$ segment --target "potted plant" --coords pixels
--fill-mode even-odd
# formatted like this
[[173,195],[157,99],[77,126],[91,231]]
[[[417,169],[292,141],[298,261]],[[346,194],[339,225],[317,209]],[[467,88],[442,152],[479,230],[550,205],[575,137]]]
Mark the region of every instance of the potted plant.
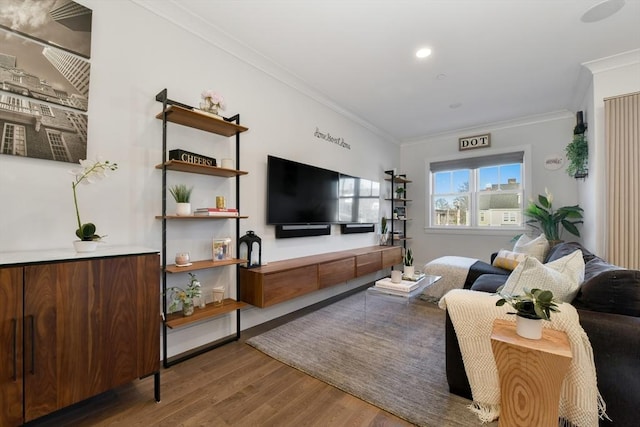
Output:
[[194,274],[189,273],[190,278],[189,283],[184,289],[179,287],[169,287],[171,302],[168,311],[172,312],[176,311],[179,303],[182,303],[183,316],[191,316],[194,312],[194,298],[201,298],[202,295],[201,290],[201,284]]
[[94,161],[86,160],[80,160],[80,168],[70,171],[70,173],[76,177],[72,184],[72,189],[78,229],[74,233],[80,240],[74,241],[74,246],[77,252],[91,252],[95,250],[98,242],[103,236],[96,234],[96,226],[92,223],[82,223],[79,212],[77,193],[77,187],[81,184],[87,185],[95,182],[108,176],[108,172],[117,170],[118,165],[107,160],[105,161],[98,160]]
[[403,199],[405,192],[406,191],[404,187],[399,187],[395,190],[397,198],[398,199]]
[[169,191],[174,198],[177,204],[176,209],[176,215],[181,216],[188,216],[191,214],[191,210],[190,199],[193,187],[189,188],[183,184],[178,184],[169,188]]
[[415,272],[415,268],[413,265],[413,259],[412,252],[411,248],[407,248],[409,249],[406,249],[405,254],[403,259],[404,269],[404,276],[410,279],[414,278]]
[[387,235],[388,232],[387,227],[387,219],[386,217],[382,217],[381,221],[380,236],[380,245],[386,245],[388,236]]
[[565,150],[568,162],[567,168],[566,170],[569,175],[576,178],[586,178],[588,171],[587,167],[588,161],[588,143],[584,134],[583,133],[573,135],[573,141],[566,146]]
[[563,229],[576,236],[580,237],[580,233],[576,225],[583,223],[582,218],[583,209],[578,205],[562,207],[554,211],[552,207],[553,195],[545,188],[546,196],[538,195],[538,205],[532,200],[529,205],[524,211],[524,215],[530,217],[525,223],[531,227],[544,233],[551,246],[560,242]]
[[514,308],[517,312],[511,314],[516,314],[516,333],[524,338],[535,339],[540,339],[542,335],[542,325],[541,320],[550,320],[551,312],[558,312],[557,303],[553,298],[553,293],[548,290],[543,290],[535,288],[530,291],[524,288],[524,295],[510,295],[501,293],[505,285],[498,288],[497,293],[501,298],[496,302],[496,306],[503,306],[506,302]]

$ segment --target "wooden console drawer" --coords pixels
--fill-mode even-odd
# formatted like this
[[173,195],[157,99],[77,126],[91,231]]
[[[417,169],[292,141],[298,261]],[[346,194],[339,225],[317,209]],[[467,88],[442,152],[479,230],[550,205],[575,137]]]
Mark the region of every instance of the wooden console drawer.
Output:
[[389,249],[382,252],[382,268],[386,268],[391,267],[395,265],[403,263],[402,254],[402,247],[398,246]]
[[351,257],[346,259],[330,262],[323,263],[318,265],[318,272],[319,288],[323,288],[338,284],[354,278],[355,276],[355,257]]
[[318,270],[317,265],[312,265],[299,268],[266,274],[261,274],[250,269],[240,269],[240,280],[242,301],[261,308],[266,307],[286,301],[314,291],[318,290]]
[[367,274],[375,272],[382,269],[382,252],[374,252],[372,253],[362,254],[356,256],[356,274],[358,277]]

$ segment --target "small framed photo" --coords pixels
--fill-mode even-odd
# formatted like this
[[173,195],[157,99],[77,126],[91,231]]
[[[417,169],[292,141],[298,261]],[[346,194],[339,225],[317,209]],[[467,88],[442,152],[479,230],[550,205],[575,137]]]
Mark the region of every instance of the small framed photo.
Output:
[[398,206],[394,208],[394,219],[399,219],[401,220],[406,219],[406,208],[403,206]]
[[233,258],[231,245],[232,239],[230,238],[222,238],[220,239],[214,239],[212,248],[213,256],[213,261],[220,261],[229,259]]

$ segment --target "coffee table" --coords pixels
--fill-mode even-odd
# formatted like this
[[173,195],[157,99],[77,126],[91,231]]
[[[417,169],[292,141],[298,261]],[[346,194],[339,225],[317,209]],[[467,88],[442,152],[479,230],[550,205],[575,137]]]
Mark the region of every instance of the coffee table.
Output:
[[[369,287],[365,292],[364,305],[364,309],[365,325],[367,322],[367,313],[369,308],[374,305],[373,299],[383,299],[390,302],[400,303],[407,306],[429,286],[441,279],[441,276],[430,275],[426,275],[415,282],[419,285],[410,292],[402,292],[376,286]],[[407,281],[402,281],[406,283]]]

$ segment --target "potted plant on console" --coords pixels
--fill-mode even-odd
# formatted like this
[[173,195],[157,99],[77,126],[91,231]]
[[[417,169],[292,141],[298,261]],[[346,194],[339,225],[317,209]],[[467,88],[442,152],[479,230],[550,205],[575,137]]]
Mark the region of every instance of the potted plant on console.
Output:
[[96,234],[96,226],[92,223],[82,223],[80,218],[77,195],[77,188],[81,183],[87,185],[104,178],[107,177],[109,172],[117,170],[118,165],[107,160],[105,161],[98,160],[94,161],[86,160],[80,160],[80,168],[70,171],[70,173],[76,177],[72,183],[72,187],[75,210],[78,227],[74,234],[80,239],[73,242],[76,252],[91,252],[95,251],[98,242],[103,236]]
[[531,339],[540,339],[542,335],[542,320],[550,320],[551,312],[558,312],[557,303],[553,298],[553,294],[550,290],[533,289],[530,291],[524,288],[524,295],[510,295],[501,293],[504,286],[498,287],[497,294],[502,298],[496,301],[496,306],[502,306],[506,303],[510,304],[517,312],[511,314],[516,314],[516,333],[520,336]]
[[169,191],[174,198],[176,202],[176,215],[181,216],[187,216],[191,215],[191,208],[190,199],[193,187],[189,188],[183,184],[178,184],[169,188]]
[[406,249],[405,254],[403,259],[404,269],[404,276],[409,279],[413,279],[415,274],[415,268],[413,264],[414,259],[413,261],[412,251],[410,248]]

